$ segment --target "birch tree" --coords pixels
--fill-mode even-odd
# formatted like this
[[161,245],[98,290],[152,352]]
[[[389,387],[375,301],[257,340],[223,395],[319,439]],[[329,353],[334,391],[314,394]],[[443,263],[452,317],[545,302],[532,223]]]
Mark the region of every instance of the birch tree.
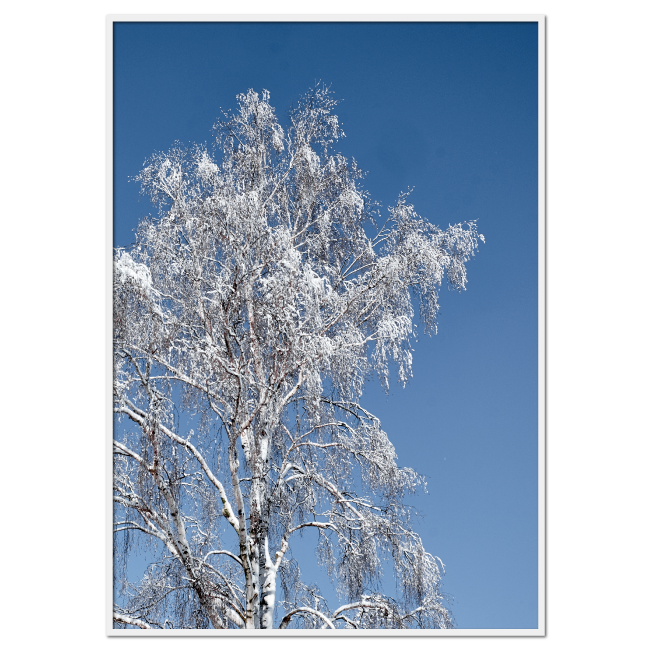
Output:
[[[450,628],[454,622],[440,588],[443,563],[425,550],[402,499],[425,485],[415,470],[398,466],[396,452],[378,418],[361,405],[364,383],[373,375],[387,388],[390,378],[404,384],[411,376],[416,304],[420,328],[435,333],[439,290],[444,282],[457,291],[466,288],[466,265],[481,238],[473,221],[440,229],[418,215],[404,193],[383,216],[361,187],[358,165],[333,149],[343,134],[333,110],[336,103],[328,89],[319,85],[297,103],[283,129],[269,102],[269,92],[239,94],[237,111],[225,113],[215,126],[215,147],[174,145],[170,152],[154,154],[137,178],[159,212],[141,222],[133,247],[114,251],[114,559],[116,588],[114,627],[247,629],[292,628]],[[339,603],[327,602],[318,586],[305,584],[291,547],[301,535],[316,540],[316,554],[337,590]],[[124,567],[138,543],[156,557],[139,580],[130,579]],[[396,588],[391,596],[381,593],[389,571],[393,572]]]

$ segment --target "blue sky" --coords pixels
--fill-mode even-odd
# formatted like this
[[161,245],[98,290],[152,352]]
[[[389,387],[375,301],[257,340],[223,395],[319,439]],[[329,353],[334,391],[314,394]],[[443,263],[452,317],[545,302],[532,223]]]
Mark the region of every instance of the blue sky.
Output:
[[320,80],[330,85],[342,101],[337,110],[346,135],[337,148],[368,172],[363,186],[385,207],[394,203],[399,192],[414,187],[411,199],[418,213],[441,226],[476,218],[486,242],[468,266],[469,284],[463,295],[441,290],[438,335],[421,337],[414,350],[414,377],[405,389],[395,387],[387,397],[375,383],[368,386],[365,405],[380,417],[403,463],[426,475],[430,492],[411,501],[423,515],[417,526],[428,550],[442,559],[447,569],[442,589],[455,597],[451,607],[460,628],[536,628],[537,619],[537,23],[352,24],[242,23],[121,23],[114,28],[114,246],[129,245],[138,220],[152,209],[129,180],[152,152],[169,148],[176,139],[186,143],[207,141],[219,110],[234,108],[236,93],[267,88],[281,122],[291,102]]

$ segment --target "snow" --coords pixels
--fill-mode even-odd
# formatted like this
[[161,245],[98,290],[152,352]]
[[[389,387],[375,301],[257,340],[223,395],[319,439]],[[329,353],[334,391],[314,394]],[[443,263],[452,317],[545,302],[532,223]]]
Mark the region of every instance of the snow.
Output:
[[[117,609],[117,624],[130,618],[151,626],[270,627],[274,625],[350,627],[450,627],[454,621],[438,588],[443,565],[426,551],[410,523],[403,496],[425,486],[413,469],[397,467],[395,451],[379,421],[359,403],[366,378],[375,371],[387,387],[392,366],[402,384],[410,378],[414,329],[413,295],[419,296],[421,317],[427,330],[435,330],[439,288],[444,278],[458,291],[466,287],[466,264],[482,239],[473,223],[454,225],[443,231],[421,218],[403,194],[389,211],[389,220],[371,236],[374,222],[356,165],[331,150],[341,135],[329,90],[319,85],[291,112],[291,126],[285,130],[278,124],[268,91],[238,95],[239,112],[226,114],[214,129],[225,152],[219,165],[202,146],[154,155],[137,178],[160,211],[159,219],[141,224],[136,249],[115,253],[115,412],[133,425],[116,428],[115,521],[135,521],[132,535],[159,540],[160,559],[141,582],[125,585],[129,596]],[[318,556],[330,571],[348,605],[331,609],[316,589],[301,583],[299,568],[290,557],[293,536],[307,526],[319,530]],[[370,591],[390,559],[402,590],[398,601]],[[119,563],[128,561],[129,542],[117,556]],[[223,444],[215,444],[215,429],[223,434]]]

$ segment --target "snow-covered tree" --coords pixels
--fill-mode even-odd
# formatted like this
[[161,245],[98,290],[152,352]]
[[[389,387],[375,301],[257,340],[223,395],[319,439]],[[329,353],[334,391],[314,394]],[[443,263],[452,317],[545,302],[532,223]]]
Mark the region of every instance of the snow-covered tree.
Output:
[[[114,268],[114,496],[116,601],[113,625],[147,628],[450,628],[454,623],[440,590],[442,562],[427,552],[412,525],[403,497],[424,485],[418,473],[396,465],[397,454],[377,418],[359,403],[365,382],[374,373],[387,388],[390,370],[402,384],[410,378],[415,302],[424,331],[435,331],[439,289],[444,278],[454,290],[466,288],[466,265],[481,238],[472,222],[440,229],[419,216],[403,194],[384,218],[357,183],[362,175],[354,162],[333,151],[333,143],[343,135],[333,109],[336,103],[327,88],[318,86],[299,101],[283,130],[270,105],[268,92],[239,94],[237,111],[216,122],[216,148],[174,146],[168,153],[156,153],[137,177],[160,212],[140,224],[134,246],[115,251]],[[313,528],[318,559],[327,569],[343,605],[327,603],[317,586],[302,584],[300,569],[291,552],[294,539]],[[156,558],[138,582],[129,580],[125,567],[130,551],[142,542]],[[383,571],[392,566],[397,587],[392,597],[381,594]]]

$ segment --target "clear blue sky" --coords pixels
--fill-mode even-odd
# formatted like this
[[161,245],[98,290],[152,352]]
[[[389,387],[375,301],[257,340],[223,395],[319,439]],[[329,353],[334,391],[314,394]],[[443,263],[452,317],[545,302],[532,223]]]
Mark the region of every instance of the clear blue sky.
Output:
[[386,207],[393,204],[399,192],[414,187],[411,198],[419,214],[440,226],[476,218],[487,241],[467,267],[470,281],[463,295],[441,290],[438,335],[419,339],[414,351],[414,377],[405,389],[394,387],[388,397],[374,384],[368,386],[365,405],[379,416],[398,452],[400,465],[409,465],[427,477],[430,493],[410,500],[423,516],[417,526],[427,549],[447,565],[442,591],[454,596],[452,608],[459,628],[537,628],[537,466],[537,23],[185,23],[120,23],[114,29],[114,246],[130,245],[138,220],[152,209],[129,180],[153,151],[168,149],[176,139],[186,143],[207,141],[220,108],[234,109],[236,93],[267,89],[281,121],[289,105],[317,81],[328,83],[342,101],[337,110],[346,135],[337,148],[368,172],[363,186]]

